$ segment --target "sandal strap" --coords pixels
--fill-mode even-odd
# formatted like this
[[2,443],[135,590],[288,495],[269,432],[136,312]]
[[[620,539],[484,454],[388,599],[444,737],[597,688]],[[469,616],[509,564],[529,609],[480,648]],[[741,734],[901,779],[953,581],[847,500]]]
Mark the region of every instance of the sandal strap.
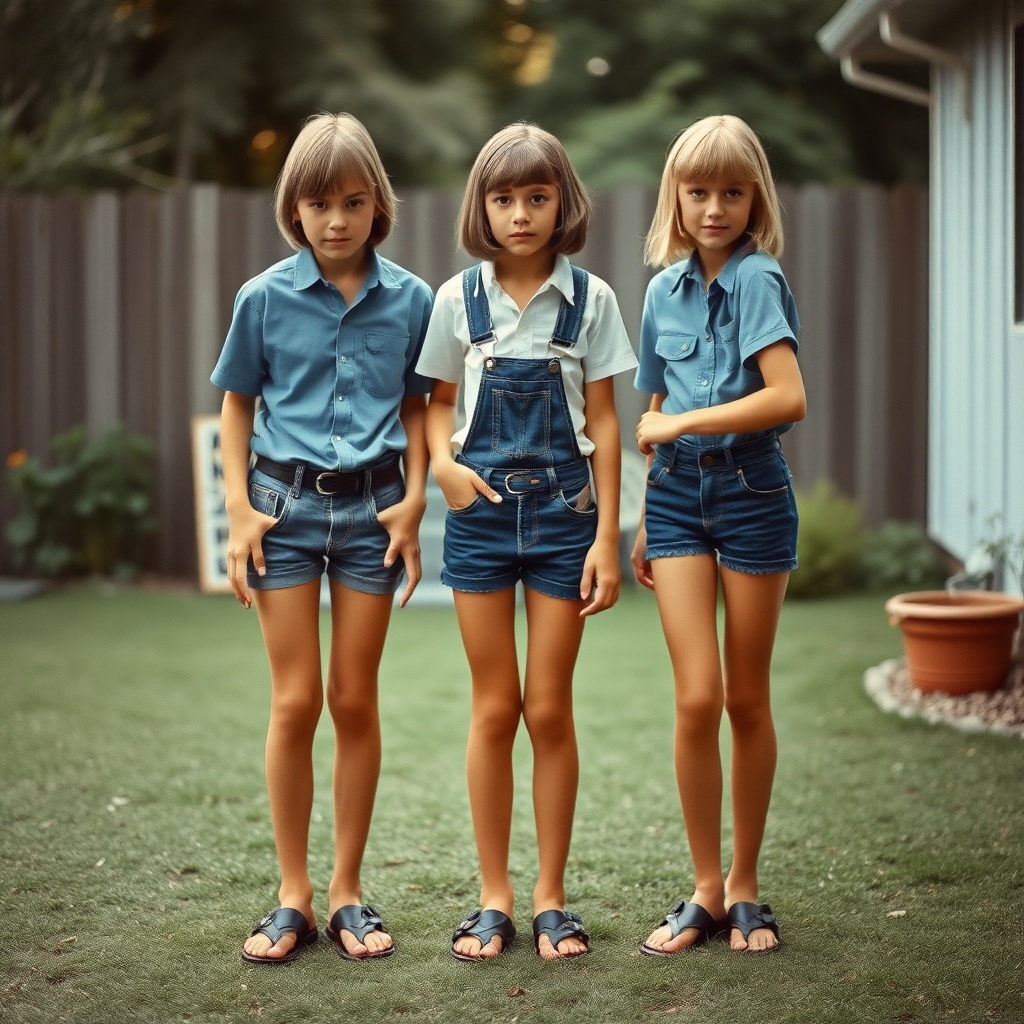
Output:
[[558,943],[566,938],[577,937],[582,940],[589,950],[590,937],[584,928],[582,919],[578,914],[553,909],[539,913],[533,920],[533,930],[535,945],[539,945],[539,937],[543,934],[548,936],[553,946],[557,948]]
[[512,920],[501,911],[491,909],[487,910],[478,910],[469,915],[453,932],[452,944],[464,937],[476,937],[485,947],[495,935],[503,939],[503,950],[515,936],[516,931]]
[[731,925],[741,931],[744,940],[748,939],[750,932],[758,928],[766,928],[772,931],[776,938],[779,938],[779,928],[777,920],[772,913],[771,908],[768,904],[758,904],[750,902],[737,902],[728,908],[728,915]]
[[330,919],[330,929],[336,934],[340,934],[342,929],[347,930],[361,943],[369,932],[376,931],[386,932],[385,926],[377,908],[372,905],[345,905],[337,909]]
[[312,931],[305,916],[298,909],[283,907],[278,907],[266,914],[257,924],[250,935],[265,934],[275,946],[286,933],[295,932],[297,948]]
[[659,927],[666,925],[671,928],[671,937],[675,938],[684,930],[690,928],[696,929],[703,935],[710,937],[716,933],[720,926],[705,908],[697,904],[680,900],[666,916]]

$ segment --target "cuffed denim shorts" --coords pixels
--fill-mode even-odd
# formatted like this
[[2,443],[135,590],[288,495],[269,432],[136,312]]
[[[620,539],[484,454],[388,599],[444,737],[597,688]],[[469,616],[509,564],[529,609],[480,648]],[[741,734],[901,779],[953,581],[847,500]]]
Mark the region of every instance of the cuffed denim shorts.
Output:
[[258,576],[250,559],[247,569],[247,586],[257,589],[279,589],[301,585],[320,578],[325,570],[330,578],[351,589],[370,594],[393,594],[399,585],[404,567],[400,556],[389,569],[382,564],[390,542],[390,536],[377,519],[377,513],[400,502],[406,493],[402,479],[380,488],[367,487],[359,494],[341,497],[321,494],[311,488],[302,488],[297,495],[290,485],[254,469],[249,474],[249,499],[253,508],[277,521],[262,537],[266,576]]
[[486,468],[475,466],[460,455],[456,459],[476,472],[504,499],[497,504],[479,493],[467,507],[447,512],[444,540],[444,565],[441,578],[443,583],[458,591],[480,593],[500,591],[513,586],[521,579],[526,587],[542,594],[568,600],[580,600],[580,588],[586,556],[597,535],[597,507],[591,494],[588,462],[583,458],[563,467],[528,469]]
[[681,441],[658,446],[648,474],[645,511],[647,560],[692,555],[716,555],[722,566],[751,575],[791,571],[797,568],[796,548],[798,517],[790,475],[777,434],[722,448],[701,448]]

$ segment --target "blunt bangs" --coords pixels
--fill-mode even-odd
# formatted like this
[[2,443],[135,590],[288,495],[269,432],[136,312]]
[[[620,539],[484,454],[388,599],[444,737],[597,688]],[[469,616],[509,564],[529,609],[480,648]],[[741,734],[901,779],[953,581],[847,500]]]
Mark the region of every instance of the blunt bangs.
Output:
[[344,182],[357,183],[370,193],[377,209],[368,242],[372,246],[379,245],[388,235],[396,219],[397,200],[377,151],[364,126],[354,116],[343,114],[318,114],[308,120],[291,147],[275,188],[275,215],[280,232],[292,248],[299,249],[308,245],[300,224],[293,219],[295,204],[303,198],[334,193]]
[[559,190],[559,217],[550,243],[552,254],[570,254],[580,251],[585,244],[592,208],[588,194],[573,168],[561,144],[555,136],[531,124],[517,123],[500,130],[482,147],[470,172],[459,217],[458,242],[462,249],[474,257],[492,260],[503,251],[490,231],[485,205],[486,194],[502,189],[537,184],[555,185]]

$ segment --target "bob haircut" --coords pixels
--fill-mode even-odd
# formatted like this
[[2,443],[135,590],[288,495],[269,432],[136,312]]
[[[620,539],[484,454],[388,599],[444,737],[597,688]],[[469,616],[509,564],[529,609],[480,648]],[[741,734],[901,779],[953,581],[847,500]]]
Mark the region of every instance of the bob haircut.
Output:
[[397,218],[397,201],[386,172],[371,138],[361,122],[347,113],[333,114],[321,113],[308,118],[292,145],[276,184],[274,200],[276,222],[280,232],[291,247],[297,250],[309,246],[301,225],[294,217],[295,204],[301,199],[333,193],[345,181],[359,182],[371,193],[377,210],[368,240],[368,245],[377,246],[388,236]]
[[684,229],[679,213],[678,186],[683,181],[701,182],[720,177],[726,177],[751,184],[755,190],[748,229],[751,236],[747,246],[750,251],[762,250],[777,259],[783,251],[783,235],[779,201],[766,155],[758,137],[745,122],[733,115],[714,115],[695,121],[679,135],[669,151],[663,173],[654,217],[645,242],[645,262],[652,266],[667,266],[690,255],[696,247],[693,239]]
[[550,245],[553,254],[571,254],[580,251],[585,244],[592,210],[591,200],[557,137],[529,123],[517,123],[500,130],[483,146],[471,169],[458,221],[458,242],[462,249],[474,257],[492,260],[503,251],[490,230],[485,207],[486,194],[498,189],[537,184],[555,185],[559,190],[559,214]]

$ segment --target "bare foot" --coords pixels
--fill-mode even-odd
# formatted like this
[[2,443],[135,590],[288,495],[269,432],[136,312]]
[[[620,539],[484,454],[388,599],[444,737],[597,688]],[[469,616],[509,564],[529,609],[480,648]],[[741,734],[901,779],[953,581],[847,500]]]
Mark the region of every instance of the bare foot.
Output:
[[[278,942],[274,944],[269,936],[261,932],[251,936],[246,940],[243,946],[244,951],[251,956],[273,960],[284,958],[295,946],[298,937],[294,931],[289,931],[282,935]],[[302,913],[311,928],[315,928],[318,924],[310,902],[306,902],[295,905],[282,902],[282,906],[290,907]]]
[[[589,951],[588,943],[579,935],[570,935],[558,941],[557,946],[554,945],[548,935],[541,933],[537,938],[537,951],[542,959],[550,961],[580,955]],[[554,906],[535,909],[535,920],[541,914],[551,910],[559,911],[565,914],[564,907]]]
[[[498,955],[503,949],[504,941],[501,935],[496,934],[491,936],[485,944],[478,935],[463,935],[453,943],[452,949],[454,953],[474,959],[489,959]],[[475,927],[486,933],[495,923],[494,919],[487,916],[492,912],[498,913],[512,921],[512,895],[508,897],[485,902],[482,900],[483,909],[479,912],[480,917]],[[472,920],[472,916],[468,920]]]
[[[645,945],[668,954],[675,953],[693,944],[700,937],[701,931],[696,928],[686,928],[673,938],[671,926],[664,924],[655,929],[645,941]],[[714,892],[697,889],[689,902],[704,908],[716,921],[725,921],[726,913],[723,891]]]
[[[757,927],[750,931],[747,939],[744,939],[742,931],[738,927],[733,927],[730,932],[730,946],[733,951],[742,952],[747,951],[761,953],[769,951],[778,945],[779,941],[773,931],[766,927]],[[740,902],[748,902],[757,905],[756,894],[752,900],[736,900],[731,902],[730,907]]]

